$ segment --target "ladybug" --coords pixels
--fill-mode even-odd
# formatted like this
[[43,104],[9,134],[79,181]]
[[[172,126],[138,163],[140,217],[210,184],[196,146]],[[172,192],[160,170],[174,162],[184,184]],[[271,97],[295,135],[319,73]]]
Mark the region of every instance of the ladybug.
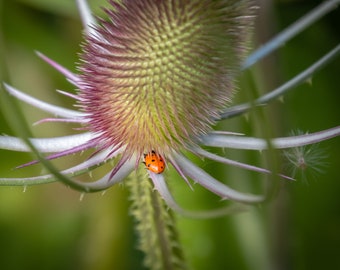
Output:
[[151,153],[145,154],[144,155],[144,163],[147,169],[154,173],[159,174],[163,173],[164,170],[166,166],[164,161],[163,158],[154,151],[149,152]]

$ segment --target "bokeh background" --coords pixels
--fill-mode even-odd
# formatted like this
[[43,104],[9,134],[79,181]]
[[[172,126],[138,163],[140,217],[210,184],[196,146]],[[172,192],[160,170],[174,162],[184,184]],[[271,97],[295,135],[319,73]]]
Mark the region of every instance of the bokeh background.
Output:
[[[296,182],[278,181],[279,189],[270,203],[252,207],[249,211],[216,219],[198,220],[177,216],[180,234],[186,255],[193,269],[237,269],[241,270],[290,269],[340,269],[340,178],[338,169],[340,164],[340,139],[336,138],[320,144],[318,148],[328,155],[319,161],[324,173],[318,174],[306,173],[306,177],[299,177]],[[144,255],[136,249],[137,239],[133,228],[134,222],[129,213],[129,196],[124,184],[115,186],[104,193],[82,194],[59,183],[38,186],[20,187],[0,187],[0,269],[65,269],[112,269],[133,270],[144,269],[141,262]],[[75,92],[74,88],[64,78],[35,55],[34,51],[39,51],[74,71],[81,50],[82,28],[74,1],[68,0],[0,0],[0,81],[5,81],[34,96],[51,103],[71,107],[74,101],[55,92],[55,88]],[[283,100],[274,102],[243,117],[223,121],[218,127],[252,136],[260,136],[264,130],[274,136],[286,136],[293,130],[313,132],[340,125],[340,56],[319,72],[307,83],[299,86],[287,94]],[[240,78],[242,87],[235,99],[235,103],[243,101],[270,90],[296,75],[338,44],[340,40],[340,9],[338,8],[317,22],[277,51],[259,63]],[[260,8],[254,41],[256,48],[322,2],[320,0],[259,1]],[[166,173],[177,200],[185,207],[191,209],[207,209],[223,205],[217,197],[196,186],[192,192],[170,168]],[[229,185],[245,190],[261,181],[264,176],[207,161],[195,160],[205,169]],[[13,168],[34,158],[33,155],[0,150],[0,177],[21,177],[39,175],[45,171],[38,165],[19,170]],[[38,137],[53,137],[77,132],[72,125],[54,123],[32,126],[32,135]],[[227,157],[258,165],[262,162],[258,153],[225,149],[224,153]],[[28,122],[33,123],[47,115],[25,104],[18,102]],[[0,112],[0,133],[14,135],[10,123],[15,120],[15,116]],[[75,156],[58,161],[56,165],[61,167],[81,161],[84,157]],[[106,4],[102,1],[89,1],[95,14],[103,14],[99,7]],[[5,106],[0,95],[0,106]],[[287,167],[283,160],[282,171]],[[82,178],[86,180],[91,177],[87,175]]]

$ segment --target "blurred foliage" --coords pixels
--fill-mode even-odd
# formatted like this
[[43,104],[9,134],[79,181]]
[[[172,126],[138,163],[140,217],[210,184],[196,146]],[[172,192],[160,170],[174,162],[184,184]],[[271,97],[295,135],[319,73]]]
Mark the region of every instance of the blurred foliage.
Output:
[[[325,173],[305,181],[289,182],[280,181],[280,191],[272,202],[239,214],[211,220],[196,220],[178,217],[181,236],[188,258],[194,269],[236,269],[240,270],[265,269],[340,269],[339,257],[340,251],[340,185],[338,168],[340,157],[340,143],[338,139],[332,139],[319,145],[328,152],[328,167]],[[56,182],[55,184],[30,187],[0,187],[0,269],[132,269],[142,269],[141,260],[142,254],[135,249],[137,240],[133,230],[133,224],[128,211],[129,204],[127,191],[123,185],[117,185],[104,193],[82,195]],[[55,89],[74,91],[73,87],[64,78],[35,55],[34,50],[40,51],[74,71],[80,49],[82,27],[74,1],[15,0],[9,1],[3,0],[0,5],[0,81],[5,81],[26,92],[48,102],[71,107],[73,101],[56,93]],[[260,115],[265,115],[267,125],[250,114],[248,118],[243,117],[225,121],[219,125],[225,129],[254,136],[263,134],[260,130],[267,129],[274,136],[287,136],[292,129],[312,132],[338,125],[340,121],[339,102],[340,98],[339,83],[340,59],[335,59],[307,83],[298,87],[284,98],[284,102],[276,101],[261,110]],[[299,35],[274,54],[267,58],[242,77],[242,88],[234,102],[248,100],[253,96],[271,90],[307,67],[340,42],[340,10],[337,9]],[[264,1],[258,21],[256,44],[260,45],[313,8],[322,1]],[[190,209],[207,209],[222,205],[217,197],[196,186],[193,193],[178,176],[169,170],[169,181],[179,202]],[[204,162],[196,160],[203,168],[234,187],[245,188],[244,182],[260,181],[263,176],[216,164],[210,161]],[[31,155],[0,150],[0,177],[7,177],[35,175],[42,173],[39,166],[13,171],[14,167],[32,159]],[[73,125],[46,124],[33,127],[32,132],[37,137],[65,135],[71,132]],[[230,158],[251,163],[259,162],[258,153],[227,150],[225,154]],[[47,115],[19,102],[28,122],[33,123]],[[10,116],[0,114],[0,133],[12,134],[8,121],[16,121]],[[101,14],[99,7],[104,1],[89,1],[96,14]],[[250,85],[255,85],[257,93],[252,93]],[[58,164],[66,166],[69,159]],[[72,157],[74,163],[78,157]]]

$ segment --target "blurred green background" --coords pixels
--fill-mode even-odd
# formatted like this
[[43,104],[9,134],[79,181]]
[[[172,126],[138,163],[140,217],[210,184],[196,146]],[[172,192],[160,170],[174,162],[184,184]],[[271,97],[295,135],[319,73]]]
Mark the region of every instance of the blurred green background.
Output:
[[[283,269],[340,269],[340,178],[338,169],[340,164],[340,140],[336,138],[320,144],[320,148],[326,151],[328,166],[322,174],[295,182],[280,181],[280,189],[277,195],[270,203],[254,207],[248,212],[216,219],[196,220],[178,216],[180,232],[186,255],[193,269]],[[59,183],[26,187],[0,187],[0,270],[29,269],[144,269],[141,264],[143,254],[135,249],[137,241],[133,228],[134,223],[128,211],[128,192],[124,185],[117,185],[103,193],[81,194]],[[82,28],[74,1],[68,0],[0,0],[0,81],[5,81],[34,96],[51,103],[71,107],[73,101],[56,93],[55,88],[73,92],[74,88],[64,78],[35,55],[34,50],[39,51],[74,71],[80,49]],[[224,121],[218,125],[224,129],[256,137],[264,127],[274,136],[287,136],[292,129],[313,132],[340,125],[340,58],[337,58],[315,75],[310,83],[301,85],[286,95],[283,102],[275,101],[261,111],[266,117],[266,126],[251,115]],[[302,71],[340,42],[340,10],[337,9],[296,37],[277,52],[266,58],[242,78],[243,87],[237,96],[235,102],[249,99],[253,95],[247,86],[251,84],[249,77],[256,83],[258,93],[267,92]],[[313,8],[322,1],[262,1],[256,29],[256,44],[260,45]],[[173,171],[169,170],[167,174],[174,193],[180,203],[189,209],[207,209],[222,204],[217,197],[196,186],[193,193]],[[238,169],[219,165],[211,161],[198,161],[206,170],[233,187],[246,188],[256,181],[260,181],[263,176]],[[43,168],[36,166],[14,171],[14,167],[33,159],[33,155],[0,150],[0,177],[36,176],[43,172]],[[32,134],[37,137],[50,137],[70,134],[74,125],[56,124],[41,124],[32,128]],[[254,164],[259,164],[259,153],[226,149],[225,156]],[[32,123],[48,115],[18,101],[28,122]],[[0,114],[0,133],[14,135],[7,121],[15,121],[12,115]],[[76,163],[84,158],[75,156],[57,162],[57,166],[67,166],[71,162]],[[104,1],[90,1],[95,14],[103,14],[99,7]]]

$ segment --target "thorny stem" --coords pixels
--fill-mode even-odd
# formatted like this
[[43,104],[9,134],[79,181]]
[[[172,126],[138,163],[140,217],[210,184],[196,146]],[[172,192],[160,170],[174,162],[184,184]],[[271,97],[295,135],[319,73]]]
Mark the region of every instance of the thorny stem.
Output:
[[175,220],[171,210],[168,209],[158,192],[154,191],[152,184],[147,175],[143,169],[139,169],[129,177],[125,182],[130,190],[130,199],[132,203],[131,206],[130,211],[137,223],[135,227],[139,237],[139,247],[143,252],[145,254],[144,263],[149,269],[156,270],[164,270],[187,269],[184,259],[179,241]]
[[[164,230],[166,226],[166,225],[162,217],[162,213],[161,212],[163,208],[164,210],[164,204],[161,200],[160,196],[157,192],[153,192],[149,195],[151,195],[151,201],[154,208],[154,213],[153,217],[154,219],[156,232],[158,236],[159,240],[159,245],[161,250],[161,254],[163,254],[162,259],[162,264],[164,267],[164,269],[173,269],[170,258],[166,255],[171,253],[171,248],[169,244],[169,239],[167,239],[167,236]],[[171,210],[168,211],[170,218],[171,216]]]

